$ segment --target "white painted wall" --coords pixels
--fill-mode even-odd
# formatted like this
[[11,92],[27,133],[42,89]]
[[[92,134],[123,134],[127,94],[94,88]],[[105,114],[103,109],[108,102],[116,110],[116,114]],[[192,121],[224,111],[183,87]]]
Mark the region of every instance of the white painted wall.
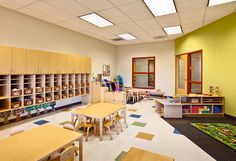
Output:
[[117,75],[121,75],[123,77],[124,85],[125,86],[132,86],[132,57],[142,57],[155,56],[156,60],[156,88],[160,89],[165,92],[165,95],[173,95],[175,92],[175,55],[174,57],[175,50],[174,41],[165,41],[161,42],[149,43],[130,45],[122,46],[118,46],[117,48],[116,61],[116,71]]
[[88,36],[48,23],[40,20],[17,12],[1,7],[0,8],[0,23],[1,21],[0,30],[0,44],[3,45],[14,46],[19,47],[36,49],[48,51],[53,51],[57,52],[78,54],[90,56],[92,59],[92,71],[95,73],[102,73],[102,64],[111,64],[111,75],[115,75],[115,62],[116,48],[115,46]]

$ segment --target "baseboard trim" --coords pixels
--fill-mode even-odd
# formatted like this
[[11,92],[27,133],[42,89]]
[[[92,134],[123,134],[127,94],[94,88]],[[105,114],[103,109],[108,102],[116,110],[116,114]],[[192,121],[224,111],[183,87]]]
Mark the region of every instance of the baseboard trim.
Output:
[[236,117],[228,114],[225,114],[225,116],[233,119],[236,119]]

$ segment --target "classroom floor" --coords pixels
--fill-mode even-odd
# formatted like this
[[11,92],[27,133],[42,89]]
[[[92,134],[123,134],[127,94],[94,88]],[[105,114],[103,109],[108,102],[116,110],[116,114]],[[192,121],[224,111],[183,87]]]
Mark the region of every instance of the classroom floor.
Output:
[[[143,149],[157,153],[169,156],[174,157],[176,161],[214,161],[213,158],[185,136],[179,133],[168,123],[164,120],[155,112],[153,106],[155,101],[149,100],[144,100],[131,105],[127,105],[127,119],[129,127],[124,129],[124,131],[118,136],[114,130],[113,137],[111,141],[108,135],[104,135],[104,140],[101,142],[98,137],[90,136],[88,142],[84,142],[84,161],[114,161],[121,152],[127,152],[131,147],[135,147]],[[62,127],[60,123],[70,120],[70,111],[60,111],[28,120],[26,120],[16,123],[7,125],[0,128],[0,138],[9,137],[9,133],[12,127],[21,126],[25,127],[25,129],[30,129],[41,125],[34,124],[34,122],[39,120],[43,120],[50,121],[47,123]],[[136,137],[137,133],[141,138]],[[130,117],[131,114],[134,114],[133,117]],[[141,117],[137,116],[141,114]]]

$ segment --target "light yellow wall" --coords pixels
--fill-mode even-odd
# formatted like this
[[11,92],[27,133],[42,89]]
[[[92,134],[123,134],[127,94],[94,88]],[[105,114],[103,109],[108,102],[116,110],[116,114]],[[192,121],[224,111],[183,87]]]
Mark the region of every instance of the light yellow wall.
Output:
[[226,109],[225,113],[236,117],[236,12],[230,15],[215,22],[197,30],[180,38],[175,41],[176,50],[176,54],[179,54],[196,50],[203,49],[203,84],[204,92],[207,93],[209,92],[209,86],[214,85],[219,86],[223,96],[225,96]]
[[102,64],[111,64],[111,74],[114,75],[115,73],[115,63],[116,47],[113,45],[107,43],[87,36],[70,30],[65,29],[60,27],[37,19],[2,7],[0,7],[0,44],[2,45],[15,46],[19,47],[37,49],[41,50],[52,51],[66,53],[71,53],[85,55],[92,57],[92,71],[95,73],[102,73]]

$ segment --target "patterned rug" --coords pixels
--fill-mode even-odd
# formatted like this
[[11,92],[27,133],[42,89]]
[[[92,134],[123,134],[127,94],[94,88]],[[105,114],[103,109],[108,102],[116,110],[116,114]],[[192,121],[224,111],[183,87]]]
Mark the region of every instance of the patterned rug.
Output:
[[236,150],[236,126],[232,125],[233,124],[223,123],[191,123],[191,125],[192,125],[198,129],[209,135],[219,141],[230,147],[235,150]]

